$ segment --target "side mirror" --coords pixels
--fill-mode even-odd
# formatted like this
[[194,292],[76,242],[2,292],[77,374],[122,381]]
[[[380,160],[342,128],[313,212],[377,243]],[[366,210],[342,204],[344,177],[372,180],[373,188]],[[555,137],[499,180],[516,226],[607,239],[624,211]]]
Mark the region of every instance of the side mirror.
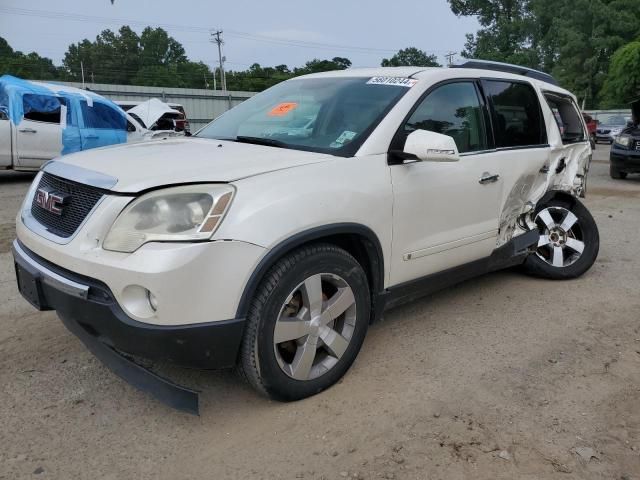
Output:
[[399,160],[389,163],[403,163],[407,161],[455,162],[460,160],[458,149],[455,142],[452,137],[434,132],[425,130],[417,130],[408,135],[403,151],[399,152],[395,151],[390,152],[393,157]]

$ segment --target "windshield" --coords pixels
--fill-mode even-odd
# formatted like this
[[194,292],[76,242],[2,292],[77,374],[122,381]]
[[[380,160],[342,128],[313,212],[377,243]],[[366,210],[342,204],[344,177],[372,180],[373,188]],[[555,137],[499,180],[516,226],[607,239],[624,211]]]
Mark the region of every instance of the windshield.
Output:
[[368,78],[337,78],[297,79],[279,84],[249,99],[212,122],[197,133],[198,137],[256,143],[285,148],[323,152],[341,156],[352,156],[387,112],[408,90],[413,81],[395,82],[386,85]]

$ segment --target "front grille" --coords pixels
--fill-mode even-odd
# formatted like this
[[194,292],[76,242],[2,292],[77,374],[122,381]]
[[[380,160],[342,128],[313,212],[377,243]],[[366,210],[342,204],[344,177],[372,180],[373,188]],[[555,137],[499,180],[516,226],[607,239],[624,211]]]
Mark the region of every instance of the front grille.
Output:
[[100,189],[57,177],[50,174],[44,173],[38,185],[38,188],[71,196],[64,206],[61,216],[44,209],[36,203],[37,195],[34,195],[31,207],[31,212],[34,218],[50,232],[62,238],[68,238],[73,235],[91,211],[103,196],[105,192]]
[[609,134],[611,130],[609,129],[599,129],[598,128],[597,133],[604,134]]

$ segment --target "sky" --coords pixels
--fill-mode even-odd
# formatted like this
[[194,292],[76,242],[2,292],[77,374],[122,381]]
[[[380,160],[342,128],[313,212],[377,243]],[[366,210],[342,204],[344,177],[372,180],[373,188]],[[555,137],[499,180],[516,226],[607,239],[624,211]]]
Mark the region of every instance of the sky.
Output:
[[399,49],[412,46],[437,55],[443,64],[445,52],[462,52],[466,34],[478,30],[476,18],[458,18],[453,15],[446,0],[253,0],[234,0],[222,2],[199,0],[114,0],[114,5],[108,0],[0,0],[0,33],[14,49],[25,53],[33,51],[50,58],[59,66],[69,44],[78,42],[86,38],[93,40],[103,29],[117,30],[122,24],[128,24],[139,33],[146,26],[161,27],[182,44],[191,60],[204,62],[212,68],[217,61],[217,48],[210,40],[210,30],[223,30],[226,69],[243,70],[253,63],[269,66],[280,65],[299,66],[314,58],[348,57],[355,66],[378,66],[383,58],[392,56]]

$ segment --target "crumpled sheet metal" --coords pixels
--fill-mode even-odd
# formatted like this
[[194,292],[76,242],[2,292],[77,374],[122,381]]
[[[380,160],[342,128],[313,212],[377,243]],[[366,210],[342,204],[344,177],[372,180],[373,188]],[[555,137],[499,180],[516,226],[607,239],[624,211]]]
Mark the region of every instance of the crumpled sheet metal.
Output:
[[[588,143],[577,144],[568,146],[564,145],[559,131],[552,129],[549,140],[551,151],[548,162],[536,173],[529,172],[517,180],[507,196],[500,218],[497,246],[501,246],[517,236],[527,231],[518,221],[521,217],[525,217],[532,212],[538,202],[548,191],[562,191],[574,196],[580,196],[583,192],[584,184],[592,154],[591,147]],[[543,109],[547,124],[555,125],[555,120],[550,109]]]

